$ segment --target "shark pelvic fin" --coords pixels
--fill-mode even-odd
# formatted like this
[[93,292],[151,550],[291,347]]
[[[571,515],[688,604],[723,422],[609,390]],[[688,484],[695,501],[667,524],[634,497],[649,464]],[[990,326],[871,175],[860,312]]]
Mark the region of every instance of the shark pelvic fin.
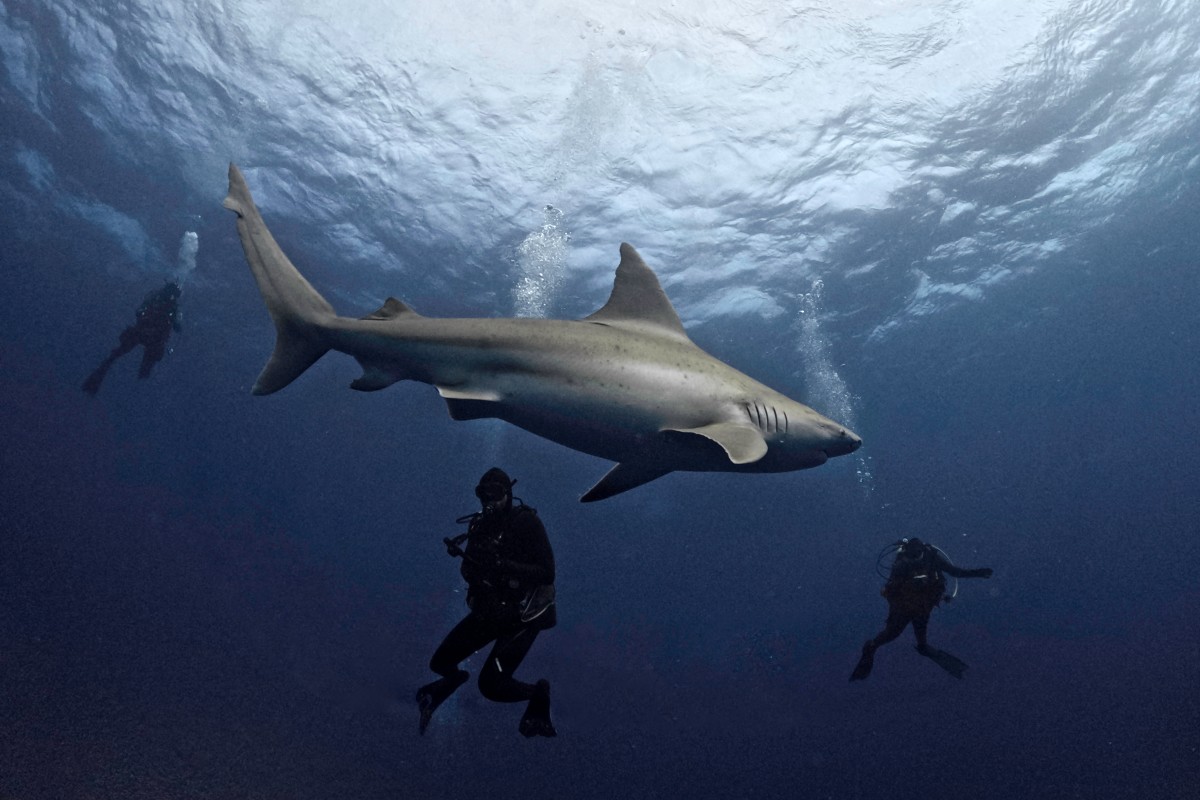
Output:
[[486,418],[496,417],[496,405],[501,399],[499,393],[488,391],[472,391],[459,388],[437,386],[438,393],[445,399],[451,418],[457,421]]
[[622,243],[620,247],[621,260],[616,271],[613,288],[608,300],[602,308],[583,319],[591,322],[636,330],[643,333],[660,336],[664,335],[691,343],[677,313],[663,290],[655,274],[630,244]]
[[635,460],[617,463],[609,472],[580,498],[581,502],[593,502],[606,499],[652,481],[674,470],[655,460]]
[[732,464],[746,464],[758,461],[767,453],[768,447],[762,433],[755,427],[746,424],[722,422],[689,429],[666,429],[664,433],[679,434],[702,437],[719,445],[726,453]]

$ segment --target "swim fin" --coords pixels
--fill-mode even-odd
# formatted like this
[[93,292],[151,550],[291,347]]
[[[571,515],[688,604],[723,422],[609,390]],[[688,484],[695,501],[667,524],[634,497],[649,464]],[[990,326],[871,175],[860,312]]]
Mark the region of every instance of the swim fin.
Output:
[[864,644],[861,657],[850,677],[849,681],[863,680],[868,677],[873,667],[873,660],[875,649],[872,639]]
[[95,396],[98,392],[105,377],[109,369],[115,360],[112,356],[109,356],[88,376],[82,386],[83,391],[91,395]]
[[557,732],[550,718],[550,683],[546,680],[541,678],[536,684],[534,696],[530,699],[519,726],[520,733],[528,738],[536,736],[555,737]]
[[929,658],[950,674],[956,678],[961,679],[968,667],[966,663],[949,653],[929,646],[922,647],[918,646],[916,651]]
[[416,698],[420,714],[419,723],[419,733],[423,735],[436,709],[468,679],[469,673],[463,670],[459,670],[454,674],[437,680],[420,688],[417,693]]

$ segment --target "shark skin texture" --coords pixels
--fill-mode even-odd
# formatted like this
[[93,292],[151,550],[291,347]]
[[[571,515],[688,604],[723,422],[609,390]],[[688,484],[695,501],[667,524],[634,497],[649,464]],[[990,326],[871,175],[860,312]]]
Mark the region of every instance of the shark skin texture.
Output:
[[400,300],[389,297],[380,309],[362,318],[340,317],[293,265],[271,235],[238,168],[231,163],[226,208],[237,213],[237,227],[245,255],[277,332],[275,347],[252,390],[257,395],[274,393],[288,385],[330,349],[357,359],[364,372],[350,387],[362,391],[377,391],[405,379],[434,385],[455,421],[495,417],[563,446],[618,463],[580,499],[587,503],[611,497],[675,471],[784,472],[811,468],[859,449],[862,440],[849,429],[753,379],[702,350],[690,340],[656,276],[631,245],[622,243],[611,296],[602,308],[581,320],[506,318],[435,318],[422,316]]

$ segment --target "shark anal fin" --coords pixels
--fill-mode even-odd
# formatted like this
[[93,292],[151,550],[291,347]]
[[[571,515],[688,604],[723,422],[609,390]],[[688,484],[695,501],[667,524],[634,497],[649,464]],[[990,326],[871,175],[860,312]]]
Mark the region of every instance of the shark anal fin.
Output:
[[379,365],[363,364],[363,375],[350,384],[350,388],[359,391],[376,391],[386,388],[407,377],[406,375],[393,369],[388,369]]
[[664,434],[683,434],[689,436],[699,436],[717,444],[723,449],[732,464],[746,464],[758,461],[767,453],[768,447],[762,434],[758,428],[746,424],[723,422],[689,429],[674,428],[665,430]]
[[616,464],[609,472],[580,498],[581,502],[592,502],[606,499],[652,481],[672,471],[671,467],[665,466],[660,462],[648,460],[642,461],[635,460]]
[[472,391],[451,387],[437,386],[438,393],[445,399],[449,413],[452,419],[458,421],[487,418],[494,418],[497,414],[497,405],[502,398],[498,393],[485,391]]

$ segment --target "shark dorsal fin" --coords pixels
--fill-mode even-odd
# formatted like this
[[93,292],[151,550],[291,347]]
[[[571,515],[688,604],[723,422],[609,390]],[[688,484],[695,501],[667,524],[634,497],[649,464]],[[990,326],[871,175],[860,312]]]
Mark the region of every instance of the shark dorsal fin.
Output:
[[603,307],[584,319],[591,322],[619,327],[636,328],[642,332],[669,336],[690,342],[677,313],[661,287],[655,273],[648,267],[634,248],[626,242],[620,245],[621,261],[617,268],[611,295]]
[[420,317],[420,315],[403,302],[393,297],[388,297],[383,306],[373,313],[361,318],[364,320],[371,320],[384,321],[404,316]]

